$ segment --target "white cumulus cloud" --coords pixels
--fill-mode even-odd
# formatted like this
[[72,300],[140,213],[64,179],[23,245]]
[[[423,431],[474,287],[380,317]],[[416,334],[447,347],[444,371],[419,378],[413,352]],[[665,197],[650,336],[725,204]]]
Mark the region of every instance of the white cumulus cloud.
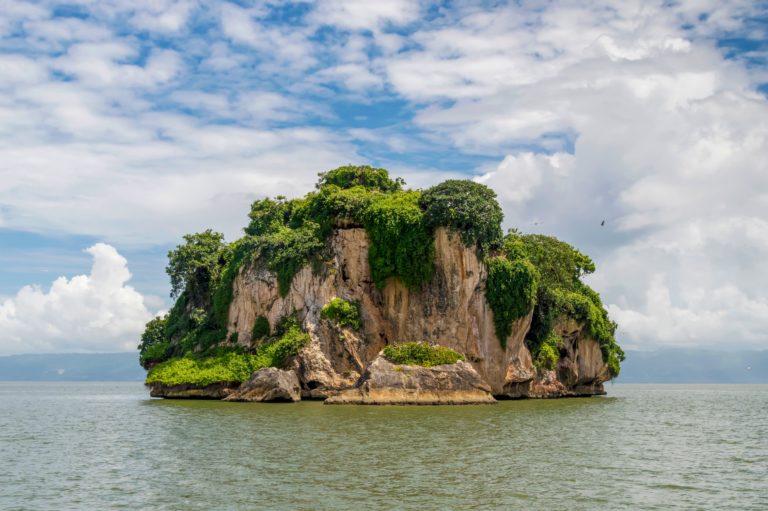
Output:
[[0,355],[45,352],[108,352],[133,350],[146,323],[154,315],[148,310],[145,298],[127,283],[131,277],[126,260],[114,247],[100,242],[85,250],[93,257],[93,264],[89,275],[80,275],[69,278],[63,276],[56,279],[47,291],[37,287],[25,286],[13,297],[4,300],[0,305]]
[[[472,176],[497,190],[509,226],[556,235],[595,257],[599,271],[590,279],[620,324],[619,341],[642,347],[699,342],[713,347],[768,346],[768,273],[764,271],[768,217],[768,100],[758,87],[768,81],[767,66],[748,62],[747,51],[735,56],[717,42],[735,36],[765,41],[764,29],[747,20],[764,19],[766,6],[752,0],[539,2],[329,1],[304,3],[297,11],[284,2],[264,2],[245,7],[229,2],[118,0],[75,3],[90,16],[59,16],[53,3],[3,2],[0,19],[0,153],[0,226],[23,232],[79,234],[117,244],[147,246],[177,242],[182,233],[213,227],[232,239],[240,235],[251,200],[267,195],[298,196],[310,190],[319,171],[372,158],[414,186],[427,187],[447,178]],[[1,319],[6,323],[25,298],[51,295],[29,288],[3,304]],[[20,335],[22,324],[15,320],[7,335]],[[759,63],[766,51],[754,50],[749,58]],[[443,160],[450,163],[451,173],[440,171]]]

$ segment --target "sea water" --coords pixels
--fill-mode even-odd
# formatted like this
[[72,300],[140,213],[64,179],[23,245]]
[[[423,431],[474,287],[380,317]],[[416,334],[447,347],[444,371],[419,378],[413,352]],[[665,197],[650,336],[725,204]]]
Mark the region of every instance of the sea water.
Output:
[[0,509],[5,510],[214,510],[218,509],[329,510],[599,509],[768,509],[768,385],[607,385],[608,396],[576,399],[504,401],[496,405],[421,407],[373,406],[328,406],[316,401],[293,404],[226,403],[211,401],[179,401],[150,399],[143,385],[135,383],[60,383],[0,382]]

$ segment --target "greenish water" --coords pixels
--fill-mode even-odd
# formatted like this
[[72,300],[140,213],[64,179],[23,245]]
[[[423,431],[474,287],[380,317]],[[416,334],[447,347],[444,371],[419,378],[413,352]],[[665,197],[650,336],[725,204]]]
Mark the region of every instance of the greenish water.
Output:
[[296,404],[258,404],[151,400],[140,383],[58,383],[0,382],[0,510],[130,509],[175,510],[250,509],[322,510],[357,509],[549,509],[768,509],[768,385],[608,385],[609,397],[544,401],[507,401],[494,406],[440,407],[371,407],[325,406],[315,401]]

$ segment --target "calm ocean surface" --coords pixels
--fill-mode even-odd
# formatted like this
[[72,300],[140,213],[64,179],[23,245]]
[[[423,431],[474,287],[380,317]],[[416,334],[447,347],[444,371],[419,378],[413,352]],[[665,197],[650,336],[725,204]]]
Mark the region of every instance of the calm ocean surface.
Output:
[[315,401],[296,404],[261,404],[152,400],[138,383],[58,383],[0,382],[0,510],[130,509],[172,510],[259,509],[313,510],[578,509],[768,509],[768,385],[608,385],[609,397],[544,401],[507,401],[494,406],[438,407],[373,407],[325,406]]

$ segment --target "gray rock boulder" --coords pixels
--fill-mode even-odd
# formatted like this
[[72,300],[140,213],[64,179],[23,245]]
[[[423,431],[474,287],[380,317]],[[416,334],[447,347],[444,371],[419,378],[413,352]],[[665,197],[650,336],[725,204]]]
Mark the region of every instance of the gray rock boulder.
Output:
[[380,355],[370,364],[354,388],[341,391],[325,400],[325,404],[391,404],[404,405],[408,404],[421,405],[460,404],[491,404],[496,402],[491,393],[491,387],[483,381],[471,364],[463,361],[452,364],[429,367],[393,364]]
[[301,391],[298,377],[294,371],[286,371],[271,367],[261,369],[253,373],[249,380],[241,385],[236,391],[228,395],[224,400],[229,401],[264,402],[274,401],[295,402],[301,400]]
[[166,385],[159,383],[155,383],[149,384],[150,392],[150,397],[160,397],[168,399],[223,399],[235,392],[239,385],[238,383],[216,383],[202,387],[188,384],[172,385]]

